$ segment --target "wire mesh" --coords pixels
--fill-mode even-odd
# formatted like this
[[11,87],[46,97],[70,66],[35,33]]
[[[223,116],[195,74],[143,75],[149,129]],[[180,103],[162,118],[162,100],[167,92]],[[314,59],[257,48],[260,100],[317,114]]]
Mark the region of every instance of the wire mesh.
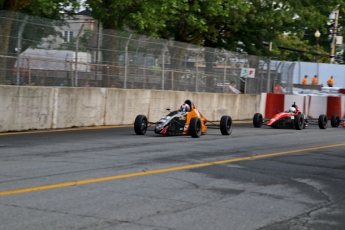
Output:
[[[172,90],[181,91],[223,93],[227,85],[234,82],[240,91],[247,94],[255,94],[263,92],[272,92],[274,85],[278,82],[292,85],[292,77],[291,64],[286,65],[282,62],[272,60],[265,58],[169,40],[152,38],[146,36],[128,32],[103,29],[97,21],[87,16],[75,19],[68,19],[66,23],[62,21],[54,21],[46,19],[12,12],[0,11],[0,84],[51,86],[89,87],[110,87],[140,89]],[[255,74],[251,76],[243,76],[243,70],[253,70]]]

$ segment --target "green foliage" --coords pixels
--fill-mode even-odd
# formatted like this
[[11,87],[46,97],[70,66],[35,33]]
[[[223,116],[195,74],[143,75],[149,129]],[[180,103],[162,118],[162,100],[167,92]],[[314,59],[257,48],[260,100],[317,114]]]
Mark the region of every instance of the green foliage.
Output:
[[24,13],[26,14],[38,16],[51,19],[64,19],[64,14],[73,14],[77,10],[78,10],[80,6],[80,2],[77,0],[48,0],[50,1],[44,0],[0,0],[0,10],[6,10]]
[[[78,46],[78,51],[81,52],[87,52],[91,51],[90,45],[89,44],[93,34],[93,31],[88,29],[89,30],[84,30],[82,35],[79,39]],[[71,40],[70,42],[62,43],[58,49],[63,50],[76,50],[76,46],[77,46],[76,42],[76,38],[71,38]]]
[[[285,42],[297,49],[315,50],[315,39],[313,35],[316,29],[320,29],[321,35],[319,42],[322,52],[329,53],[329,44],[327,28],[328,17],[337,4],[341,4],[344,0],[320,0],[316,1],[304,0],[293,1],[289,0],[283,0],[279,2],[272,0],[251,0],[247,1],[237,0],[147,0],[130,0],[126,1],[110,0],[103,1],[97,0],[86,0],[93,16],[101,22],[106,28],[117,29],[123,29],[128,28],[134,31],[150,36],[163,38],[183,42],[203,45],[207,39],[207,43],[219,48],[225,48],[232,51],[240,51],[251,55],[268,56],[280,56],[287,59],[310,60],[314,58],[302,53],[289,54],[285,51],[277,50],[271,54],[264,43],[271,42],[276,46]],[[282,36],[285,32],[294,35],[287,40]],[[345,19],[340,18],[339,25]],[[340,13],[344,6],[340,5]]]
[[[16,20],[11,20],[11,18],[6,18],[6,22],[12,30],[5,29],[5,27],[0,27],[0,32],[6,36],[15,38],[18,37],[18,29],[20,26],[25,24],[24,30],[22,36],[22,52],[29,47],[35,48],[39,44],[41,43],[43,38],[47,38],[49,35],[56,36],[57,32],[53,26],[61,26],[65,24],[65,15],[72,15],[73,11],[79,8],[79,0],[53,0],[49,1],[45,0],[37,0],[33,1],[21,0],[1,0],[0,5],[0,9],[5,10],[9,10],[14,13],[10,17]],[[11,54],[17,45],[17,39],[9,41],[9,47],[0,47],[4,52],[8,50]],[[27,14],[26,24],[24,23],[24,19]]]

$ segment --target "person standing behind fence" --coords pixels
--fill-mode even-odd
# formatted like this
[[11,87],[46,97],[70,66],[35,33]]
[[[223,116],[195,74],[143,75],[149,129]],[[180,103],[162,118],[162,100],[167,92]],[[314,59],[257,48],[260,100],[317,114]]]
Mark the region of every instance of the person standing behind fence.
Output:
[[225,93],[236,94],[240,94],[241,92],[235,88],[236,86],[235,82],[231,82],[231,84],[230,84],[224,89]]
[[274,88],[274,93],[277,94],[283,94],[284,93],[283,88],[278,82]]
[[304,85],[307,85],[308,83],[308,77],[306,74],[302,80],[302,84]]
[[312,79],[312,85],[318,85],[318,77],[319,76],[315,75],[314,76]]
[[334,83],[334,80],[332,75],[327,81],[328,87],[333,87]]

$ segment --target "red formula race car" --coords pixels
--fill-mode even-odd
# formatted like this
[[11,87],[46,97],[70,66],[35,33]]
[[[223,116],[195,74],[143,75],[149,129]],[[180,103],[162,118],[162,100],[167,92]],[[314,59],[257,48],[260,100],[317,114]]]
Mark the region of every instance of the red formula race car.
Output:
[[331,126],[335,128],[339,127],[340,123],[343,122],[342,127],[344,127],[345,129],[345,120],[340,119],[340,118],[337,114],[333,114],[331,118]]
[[319,128],[322,129],[326,129],[328,120],[326,115],[320,115],[318,119],[309,119],[299,110],[298,106],[294,103],[290,108],[288,111],[283,112],[279,112],[269,119],[264,119],[261,113],[256,113],[253,118],[253,123],[254,127],[259,128],[265,123],[269,126],[273,128],[294,128],[297,130],[301,130],[305,128],[310,124],[318,124]]

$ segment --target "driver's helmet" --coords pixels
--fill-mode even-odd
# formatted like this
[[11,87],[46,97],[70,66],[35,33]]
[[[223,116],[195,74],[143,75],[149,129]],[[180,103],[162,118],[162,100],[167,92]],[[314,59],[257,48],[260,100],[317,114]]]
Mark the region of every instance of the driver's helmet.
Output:
[[296,112],[296,108],[294,107],[290,107],[289,112],[291,113],[295,113]]
[[189,112],[190,110],[190,106],[187,104],[185,103],[181,105],[180,110],[182,112]]

